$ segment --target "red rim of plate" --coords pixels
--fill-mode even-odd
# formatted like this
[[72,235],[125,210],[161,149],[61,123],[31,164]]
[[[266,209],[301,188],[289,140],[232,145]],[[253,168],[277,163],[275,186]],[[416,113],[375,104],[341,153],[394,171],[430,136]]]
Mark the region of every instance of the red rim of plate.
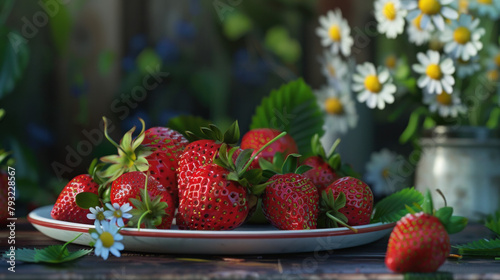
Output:
[[[248,231],[195,231],[172,229],[174,230],[144,229],[139,230],[130,228],[124,228],[119,232],[124,236],[145,237],[168,238],[186,238],[209,239],[259,239],[304,238],[308,238],[336,236],[367,233],[385,230],[395,227],[395,223],[378,223],[360,226],[353,226],[359,231],[356,233],[346,228],[323,229],[303,230],[304,231],[293,230]],[[34,210],[28,215],[28,221],[34,225],[55,229],[66,230],[77,232],[88,232],[89,229],[94,227],[93,225],[83,224],[56,220],[51,217],[45,217],[37,213],[53,206],[45,206]]]

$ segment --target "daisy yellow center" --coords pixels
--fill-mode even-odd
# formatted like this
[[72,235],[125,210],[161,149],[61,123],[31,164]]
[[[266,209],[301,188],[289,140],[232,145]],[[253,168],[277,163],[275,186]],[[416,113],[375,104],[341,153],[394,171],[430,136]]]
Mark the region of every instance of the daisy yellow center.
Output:
[[122,216],[122,211],[118,209],[119,210],[115,210],[113,214],[113,216],[117,218],[121,218]]
[[452,104],[452,101],[451,94],[445,93],[447,92],[442,92],[442,93],[436,96],[436,101],[442,105],[448,106]]
[[384,15],[387,19],[392,21],[393,20],[396,18],[396,9],[393,2],[389,2],[385,4],[382,11]]
[[343,112],[343,107],[342,103],[338,98],[334,97],[330,97],[325,100],[325,110],[328,114],[335,115],[341,115]]
[[499,74],[498,70],[494,69],[492,70],[491,70],[487,72],[487,76],[488,80],[493,81],[491,82],[495,82],[499,79],[500,75],[500,72]]
[[418,6],[422,13],[429,15],[434,15],[440,12],[441,8],[441,5],[439,1],[437,0],[419,0]]
[[341,40],[341,31],[339,26],[335,24],[329,28],[329,29],[328,33],[330,37],[333,41],[337,41],[337,42]]
[[453,34],[454,39],[457,43],[462,44],[464,44],[470,41],[471,33],[469,29],[465,27],[461,26],[457,28],[456,28]]
[[423,15],[421,14],[419,14],[413,21],[414,26],[420,31],[422,31],[422,28],[420,27],[421,21]]
[[388,168],[384,168],[381,173],[382,177],[384,178],[388,178],[389,176],[389,172]]
[[469,4],[469,1],[467,0],[459,0],[459,12],[462,13],[467,13]]
[[393,55],[389,55],[391,56],[386,57],[385,62],[386,67],[388,67],[390,69],[394,69],[396,65],[397,60],[395,56]]
[[492,4],[492,0],[479,0],[477,1],[481,4],[487,5],[491,5]]
[[103,212],[98,212],[96,215],[96,219],[100,221],[106,220],[105,219],[105,217]]
[[99,238],[101,241],[103,245],[103,247],[108,248],[112,247],[112,246],[114,243],[114,238],[112,234],[108,232],[103,232],[100,236]]
[[500,53],[498,53],[495,57],[495,59],[494,60],[497,66],[500,67]]
[[368,75],[365,79],[364,84],[365,88],[371,92],[374,93],[378,93],[381,91],[382,87],[381,83],[379,81],[378,77],[375,75]]
[[440,80],[442,76],[441,70],[438,64],[429,64],[426,69],[426,75],[435,80]]

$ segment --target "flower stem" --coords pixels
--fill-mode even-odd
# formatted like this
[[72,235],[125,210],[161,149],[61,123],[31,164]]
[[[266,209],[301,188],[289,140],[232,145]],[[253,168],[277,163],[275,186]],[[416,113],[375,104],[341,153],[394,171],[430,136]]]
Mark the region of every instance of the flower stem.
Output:
[[250,166],[255,158],[265,149],[273,143],[277,141],[279,139],[283,137],[287,134],[287,132],[283,132],[268,142],[263,146],[254,154],[252,156],[248,161],[244,167],[239,173],[238,176],[241,176]]

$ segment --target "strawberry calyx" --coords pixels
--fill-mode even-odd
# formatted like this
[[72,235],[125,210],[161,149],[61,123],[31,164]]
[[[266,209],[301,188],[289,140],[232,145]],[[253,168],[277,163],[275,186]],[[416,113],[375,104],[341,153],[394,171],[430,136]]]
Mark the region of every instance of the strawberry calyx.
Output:
[[[424,213],[437,217],[444,227],[449,234],[457,233],[463,230],[466,226],[468,222],[467,218],[460,216],[453,216],[453,208],[446,205],[446,200],[442,192],[438,190],[438,192],[443,198],[445,202],[445,206],[439,209],[438,210],[434,209],[433,203],[432,196],[429,190],[427,190],[424,196],[424,200],[421,208]],[[406,208],[410,213],[415,214],[415,212],[412,208],[408,207]]]
[[225,143],[232,146],[237,144],[239,140],[240,136],[240,131],[238,121],[234,121],[231,125],[224,133],[214,124],[209,124],[208,127],[202,127],[200,128],[202,136],[199,136],[194,133],[190,131],[185,132],[187,138],[191,141],[199,140],[203,139],[210,140],[214,140],[218,144]]
[[132,171],[139,171],[146,172],[149,168],[149,164],[146,157],[152,154],[152,149],[148,147],[141,145],[144,139],[145,123],[140,117],[139,120],[142,125],[142,129],[138,136],[134,139],[132,139],[132,135],[137,127],[134,126],[125,134],[118,145],[109,135],[107,129],[107,118],[103,116],[104,124],[104,131],[105,137],[118,149],[118,155],[112,155],[101,157],[100,160],[108,165],[106,169],[98,172],[98,175],[103,178],[108,179],[105,183],[106,185],[115,180],[124,173]]
[[247,187],[253,195],[259,195],[264,192],[265,188],[271,182],[267,182],[267,177],[263,176],[263,170],[259,168],[249,169],[252,163],[257,156],[269,146],[276,141],[288,133],[283,132],[265,144],[254,153],[253,149],[245,149],[239,153],[235,160],[233,160],[235,153],[241,149],[238,147],[233,147],[228,150],[228,145],[224,142],[219,149],[219,153],[214,158],[214,163],[230,171],[227,177],[228,180],[236,181],[243,186]]
[[346,203],[346,197],[344,193],[340,192],[336,200],[334,197],[333,190],[330,189],[329,192],[323,191],[321,195],[320,206],[320,214],[318,218],[318,227],[323,228],[335,228],[339,226],[339,224],[350,229],[353,232],[357,233],[357,229],[353,228],[347,224],[348,218],[342,213],[337,210],[345,207]]
[[285,159],[283,153],[278,152],[274,155],[272,163],[262,158],[259,159],[259,164],[261,168],[264,172],[264,175],[269,178],[277,174],[287,174],[291,173],[296,174],[302,174],[313,168],[307,165],[299,165],[298,163],[301,156],[300,154],[289,154]]
[[340,177],[344,177],[348,176],[358,178],[360,178],[360,174],[353,170],[351,166],[347,164],[343,163],[340,154],[336,150],[341,141],[339,137],[333,144],[327,154],[320,140],[319,134],[315,134],[311,140],[311,145],[312,151],[314,156],[318,156],[327,163],[333,170],[337,172]]
[[133,227],[137,226],[138,230],[143,223],[146,228],[156,228],[161,224],[163,219],[167,214],[165,210],[168,206],[167,202],[160,201],[162,196],[157,196],[152,200],[150,196],[147,191],[147,186],[148,176],[149,175],[145,174],[146,177],[145,188],[141,190],[141,194],[140,199],[130,198],[129,200],[134,207],[130,212],[132,216],[128,223],[129,226]]

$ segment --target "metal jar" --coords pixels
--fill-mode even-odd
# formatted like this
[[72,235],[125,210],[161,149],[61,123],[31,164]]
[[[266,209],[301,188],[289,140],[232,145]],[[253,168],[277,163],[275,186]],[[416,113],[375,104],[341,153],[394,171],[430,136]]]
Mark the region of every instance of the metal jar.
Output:
[[455,127],[439,126],[433,129],[425,131],[421,140],[421,156],[416,169],[415,188],[423,192],[428,189],[432,192],[435,207],[442,207],[444,203],[442,198],[435,190],[440,189],[446,197],[447,205],[454,207],[454,214],[464,216],[470,219],[475,220],[482,218],[500,208],[500,139],[498,131],[494,131],[483,127],[473,127],[467,126]]

